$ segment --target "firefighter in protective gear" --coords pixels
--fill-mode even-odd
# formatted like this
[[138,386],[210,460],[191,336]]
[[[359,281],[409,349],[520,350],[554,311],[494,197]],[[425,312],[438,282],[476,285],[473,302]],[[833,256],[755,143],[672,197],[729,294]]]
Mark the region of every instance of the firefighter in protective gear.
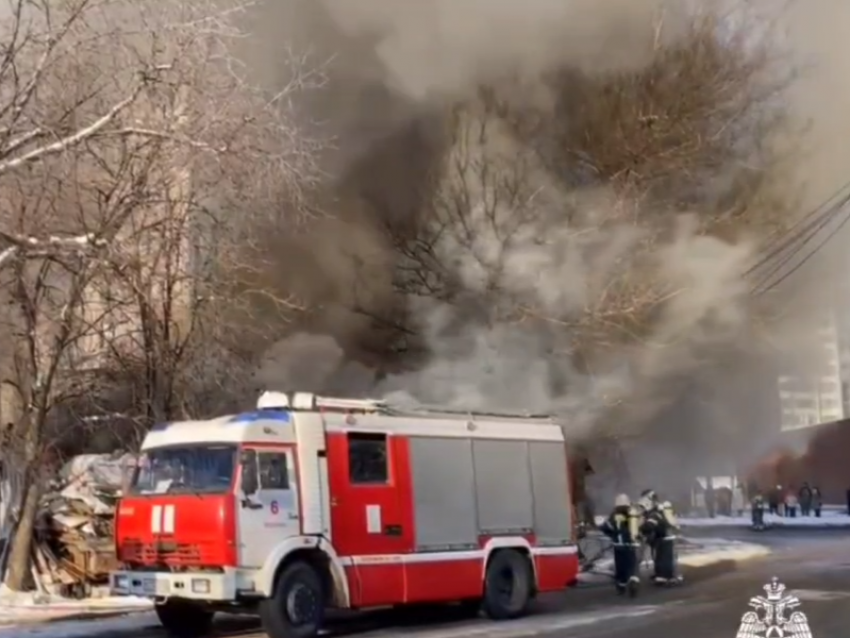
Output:
[[644,516],[650,511],[658,506],[658,497],[654,490],[649,490],[649,489],[642,492],[636,504],[639,509],[641,514]]
[[661,503],[653,491],[652,495],[646,495],[642,503],[650,503],[649,507],[644,509],[641,531],[652,551],[654,570],[653,582],[658,585],[672,585],[682,582],[682,577],[676,574],[676,533],[678,529],[678,522],[671,503],[667,501]]
[[751,502],[751,510],[752,530],[761,531],[765,530],[764,515],[766,507],[765,499],[760,492],[757,492]]
[[632,506],[630,498],[625,493],[616,497],[613,510],[601,527],[601,531],[612,540],[613,544],[615,571],[615,581],[617,592],[621,594],[628,592],[630,596],[636,596],[639,586],[639,580],[638,571],[639,567],[638,550],[640,546],[640,513],[638,509]]

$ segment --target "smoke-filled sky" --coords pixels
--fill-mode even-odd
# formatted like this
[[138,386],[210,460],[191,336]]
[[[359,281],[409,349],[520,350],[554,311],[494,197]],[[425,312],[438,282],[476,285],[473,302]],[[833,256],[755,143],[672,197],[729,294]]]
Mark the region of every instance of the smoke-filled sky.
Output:
[[[477,99],[477,88],[511,77],[510,103],[551,109],[553,97],[538,80],[543,72],[567,69],[592,77],[644,68],[658,48],[682,35],[692,3],[669,0],[435,0],[426,3],[401,0],[277,0],[250,16],[252,36],[243,54],[256,78],[271,85],[287,76],[288,47],[311,51],[314,63],[323,63],[329,78],[326,88],[306,98],[302,108],[317,134],[334,139],[324,158],[329,184],[320,201],[329,216],[286,245],[280,267],[287,284],[321,309],[295,328],[299,331],[270,350],[258,378],[267,387],[383,395],[437,403],[562,413],[582,435],[616,419],[624,431],[654,419],[675,433],[677,449],[660,451],[654,462],[664,462],[698,441],[681,430],[721,428],[723,435],[775,418],[764,399],[764,375],[772,366],[749,348],[753,327],[748,285],[739,275],[754,258],[757,235],[719,239],[702,235],[692,219],[683,216],[646,252],[647,230],[630,221],[640,206],[595,183],[592,189],[554,179],[551,169],[505,122],[495,121]],[[837,0],[780,3],[731,1],[725,6],[763,10],[751,38],[775,38],[779,71],[798,70],[781,100],[791,116],[794,143],[802,146],[774,194],[810,207],[832,194],[850,175],[850,146],[844,143],[850,95],[847,73],[850,4]],[[559,320],[584,316],[625,272],[649,268],[669,296],[653,315],[651,331],[584,355],[584,345],[575,341],[588,330]],[[398,308],[399,275],[409,263],[397,255],[388,226],[420,223],[423,208],[434,209],[437,200],[442,208],[441,230],[430,255],[457,292],[449,304],[438,295],[408,294]],[[375,308],[411,318],[416,335],[392,348],[414,351],[389,363],[374,353],[388,332],[376,331]],[[484,163],[499,175],[523,173],[521,189],[481,177]],[[792,328],[774,327],[791,344],[809,324],[796,318]],[[706,177],[703,191],[721,190],[726,171],[716,170]],[[446,112],[459,101],[471,106],[453,119],[453,134],[446,134]],[[708,373],[699,370],[707,352],[717,354]],[[422,175],[436,176],[423,197]],[[770,144],[783,147],[791,142],[780,136]],[[455,214],[462,191],[464,215]]]
[[826,198],[850,179],[850,148],[842,142],[850,127],[846,114],[850,103],[850,85],[847,81],[850,47],[846,35],[850,26],[850,5],[836,0],[818,0],[814,2],[792,2],[780,16],[780,23],[785,30],[791,60],[800,65],[801,70],[788,95],[795,115],[801,120],[810,123],[805,138],[807,153],[797,167],[798,178],[806,188],[807,203],[815,204]]

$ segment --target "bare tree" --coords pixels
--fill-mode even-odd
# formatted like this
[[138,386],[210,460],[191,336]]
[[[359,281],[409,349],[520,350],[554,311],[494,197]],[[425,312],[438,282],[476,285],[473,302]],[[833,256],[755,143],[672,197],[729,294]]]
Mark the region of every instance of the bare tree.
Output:
[[[158,422],[215,414],[238,406],[250,390],[255,355],[278,336],[291,315],[302,310],[297,300],[253,283],[266,264],[261,254],[254,251],[250,233],[255,229],[231,225],[231,212],[201,207],[197,197],[214,191],[209,184],[193,196],[160,203],[156,220],[147,220],[131,229],[104,260],[107,270],[98,293],[107,312],[109,325],[102,328],[109,355],[109,366],[124,397],[124,412],[145,429]],[[115,411],[114,401],[102,406],[107,414]],[[240,226],[251,220],[245,217],[236,220]]]
[[[429,175],[418,182],[422,192],[416,212],[401,219],[381,206],[380,197],[369,197],[376,216],[397,253],[395,286],[402,294],[437,299],[441,304],[468,300],[470,291],[486,294],[479,305],[515,321],[535,320],[550,323],[569,335],[570,349],[587,361],[611,348],[639,344],[689,286],[670,265],[678,237],[715,238],[732,246],[750,240],[758,242],[789,223],[791,202],[781,200],[774,187],[786,167],[771,142],[777,132],[788,133],[781,97],[793,71],[782,68],[770,38],[755,39],[745,22],[737,25],[710,11],[696,15],[688,27],[674,37],[666,37],[660,22],[650,61],[640,69],[596,74],[571,68],[554,69],[544,76],[480,87],[475,96],[442,115],[444,139]],[[417,328],[409,319],[396,325],[398,333]],[[381,308],[356,308],[377,317],[388,312]],[[528,93],[548,95],[542,107]]]
[[[276,203],[287,201],[286,214],[300,210],[301,198],[314,179],[313,146],[303,135],[292,114],[292,94],[318,81],[293,57],[291,82],[275,95],[251,87],[231,51],[243,2],[161,2],[113,0],[17,0],[2,24],[5,45],[0,63],[0,271],[6,305],[4,333],[14,345],[3,366],[4,416],[23,473],[21,501],[6,578],[7,586],[20,590],[26,582],[30,543],[41,487],[36,469],[43,458],[46,424],[61,406],[100,389],[104,369],[111,360],[143,359],[151,387],[144,402],[152,418],[162,416],[174,405],[172,380],[189,343],[198,344],[193,328],[207,298],[222,308],[239,285],[215,289],[211,282],[234,278],[233,263],[248,271],[259,263],[250,243],[257,221],[284,220]],[[199,284],[200,272],[214,273]]]

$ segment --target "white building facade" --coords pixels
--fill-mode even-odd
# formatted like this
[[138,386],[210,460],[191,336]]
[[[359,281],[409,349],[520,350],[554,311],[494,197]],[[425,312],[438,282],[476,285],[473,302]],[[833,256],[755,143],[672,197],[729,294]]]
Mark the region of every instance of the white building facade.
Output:
[[814,352],[810,352],[811,365],[806,366],[810,371],[780,375],[778,379],[778,388],[782,431],[793,430],[844,419],[848,415],[847,394],[850,369],[850,340],[840,338],[850,336],[845,330],[839,328],[839,322],[833,312],[820,325],[813,343]]

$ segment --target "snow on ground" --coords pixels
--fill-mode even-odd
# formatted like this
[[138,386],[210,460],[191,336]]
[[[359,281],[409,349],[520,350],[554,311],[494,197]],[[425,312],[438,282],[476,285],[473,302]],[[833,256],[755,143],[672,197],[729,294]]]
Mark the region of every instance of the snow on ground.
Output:
[[[694,567],[703,567],[726,561],[744,561],[766,556],[772,552],[768,547],[757,544],[725,539],[701,538],[693,544],[686,540],[679,546],[677,561],[679,566]],[[596,561],[592,570],[579,575],[579,580],[583,582],[598,582],[610,579],[614,568],[613,555],[606,555],[606,557]],[[640,565],[642,571],[651,570],[652,566],[651,559],[647,550]]]
[[[764,521],[767,526],[792,528],[797,527],[801,528],[810,527],[850,527],[850,518],[847,514],[835,512],[824,512],[823,517],[781,517],[777,515],[765,514]],[[727,526],[748,527],[752,525],[751,515],[730,517],[718,516],[713,518],[703,517],[680,517],[679,522],[682,527],[714,527]]]
[[678,559],[678,565],[690,567],[701,567],[724,561],[744,561],[766,556],[771,553],[770,548],[759,544],[721,539],[702,539],[698,540],[700,549],[693,552],[689,551],[681,552]]
[[0,638],[93,638],[101,634],[122,631],[131,632],[142,631],[149,628],[160,626],[153,613],[136,613],[129,615],[107,618],[84,620],[74,620],[33,624],[24,624],[0,626]]
[[[798,527],[802,528],[809,527],[850,527],[850,518],[847,514],[846,508],[830,507],[823,512],[822,517],[805,517],[799,516],[792,518],[769,514],[765,513],[764,520],[766,525],[776,527]],[[743,516],[717,516],[713,518],[701,516],[678,516],[680,527],[748,527],[752,526],[751,513],[747,510]],[[599,526],[604,522],[605,517],[596,516],[596,522]]]
[[133,597],[106,597],[77,600],[29,592],[14,592],[0,586],[0,626],[13,624],[14,625],[60,619],[66,617],[108,615],[123,614],[151,609],[152,604],[148,599]]

